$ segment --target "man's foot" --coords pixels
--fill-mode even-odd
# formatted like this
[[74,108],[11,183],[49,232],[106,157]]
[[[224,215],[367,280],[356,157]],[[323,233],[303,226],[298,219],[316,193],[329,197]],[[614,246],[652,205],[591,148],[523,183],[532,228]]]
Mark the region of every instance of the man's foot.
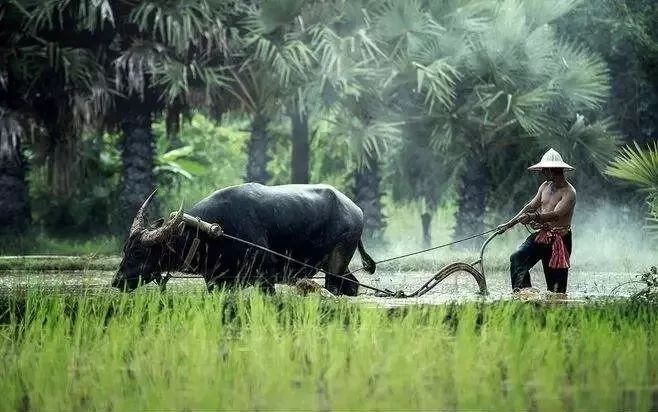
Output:
[[513,292],[514,297],[519,299],[526,300],[536,300],[541,299],[541,292],[538,288],[532,287],[516,289]]

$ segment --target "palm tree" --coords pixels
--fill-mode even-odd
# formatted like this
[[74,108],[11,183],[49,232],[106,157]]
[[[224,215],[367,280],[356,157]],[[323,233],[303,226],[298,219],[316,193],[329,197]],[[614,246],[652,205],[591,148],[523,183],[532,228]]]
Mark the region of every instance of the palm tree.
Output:
[[400,140],[399,117],[383,99],[381,84],[388,72],[385,67],[386,55],[379,47],[371,20],[371,12],[378,2],[365,1],[335,1],[325,5],[326,9],[317,10],[316,20],[321,21],[309,30],[311,48],[316,59],[315,74],[306,87],[306,95],[313,95],[317,99],[312,103],[333,125],[332,138],[339,140],[348,147],[349,161],[353,169],[353,191],[354,199],[364,212],[364,231],[366,239],[373,243],[382,243],[385,218],[382,209],[383,184],[382,158],[394,150]]
[[129,219],[154,186],[154,140],[151,126],[154,116],[166,111],[168,131],[175,132],[180,121],[180,113],[190,107],[201,105],[221,104],[216,100],[228,79],[223,72],[224,66],[230,59],[225,24],[232,12],[232,2],[205,0],[174,1],[132,1],[112,4],[111,12],[114,17],[116,37],[108,47],[116,84],[121,95],[116,99],[116,113],[112,120],[123,132],[122,151],[123,175],[121,200],[124,210],[122,215]]
[[[464,95],[467,103],[460,109],[467,109],[469,114],[465,120],[468,130],[476,131],[476,143],[462,132],[460,141],[466,143],[469,152],[474,154],[465,170],[478,169],[497,182],[506,177],[510,181],[518,181],[526,167],[518,167],[510,172],[510,158],[505,151],[520,154],[526,166],[550,146],[562,151],[563,155],[572,160],[579,170],[591,170],[585,165],[596,164],[600,172],[607,153],[612,153],[618,144],[618,137],[607,119],[596,120],[588,125],[586,117],[595,117],[607,98],[609,87],[608,69],[598,56],[578,45],[557,39],[551,23],[574,8],[576,2],[566,0],[559,2],[504,2],[491,11],[491,19],[486,29],[472,37],[474,42],[473,55],[462,71],[469,80]],[[488,201],[480,201],[477,208],[464,213],[461,207],[458,217],[458,237],[481,231],[483,227],[482,220]],[[478,191],[487,196],[491,192],[484,187],[471,186],[465,178],[460,191],[461,205]]]
[[588,132],[580,134],[584,139],[574,139],[579,114],[590,117],[607,98],[608,86],[607,68],[597,56],[579,46],[557,39],[550,23],[575,8],[576,2],[570,0],[552,1],[518,1],[486,2],[473,0],[456,4],[449,2],[426,4],[420,2],[389,0],[381,4],[373,18],[392,63],[392,72],[385,83],[389,97],[402,113],[413,113],[406,122],[429,122],[428,145],[442,152],[459,154],[451,166],[457,173],[457,195],[458,205],[456,238],[483,231],[485,210],[490,205],[489,196],[494,183],[504,180],[515,181],[519,174],[510,179],[510,165],[515,160],[525,166],[548,145],[561,146],[570,158],[574,148],[597,156],[617,146],[616,135],[609,131],[610,123],[604,120],[587,125],[581,120]]
[[[77,152],[76,142],[83,129],[91,125],[108,104],[108,90],[103,71],[92,50],[88,49],[83,33],[88,35],[98,23],[104,20],[100,12],[100,7],[86,9],[84,19],[80,10],[65,10],[64,4],[56,1],[8,3],[0,15],[1,26],[0,35],[3,46],[0,58],[3,64],[0,74],[0,107],[2,122],[0,137],[2,164],[0,168],[0,190],[8,195],[3,197],[8,209],[16,212],[9,226],[22,230],[29,217],[25,181],[25,162],[20,151],[21,139],[26,137],[23,131],[34,130],[31,147],[37,162],[46,164],[53,193],[70,193]],[[51,19],[53,13],[57,14],[57,19]]]
[[[383,231],[385,227],[385,218],[382,205],[383,190],[382,183],[382,161],[384,154],[394,152],[400,141],[399,122],[392,120],[394,113],[384,114],[389,111],[376,97],[363,95],[358,99],[345,99],[334,121],[333,132],[334,138],[343,140],[348,147],[348,152],[354,172],[353,191],[355,203],[360,206],[364,213],[364,229],[365,239],[372,244],[383,244]],[[382,119],[389,119],[388,123]]]
[[[244,53],[244,61],[240,66],[230,69],[233,82],[229,90],[240,104],[252,117],[251,137],[248,148],[247,181],[265,183],[271,178],[266,166],[269,160],[268,148],[271,138],[267,129],[271,118],[281,112],[281,106],[288,102],[288,113],[293,124],[293,144],[295,155],[304,170],[304,156],[308,151],[308,135],[308,122],[302,100],[287,96],[295,96],[297,88],[305,81],[313,58],[311,50],[303,40],[305,30],[300,15],[305,2],[297,0],[272,0],[260,3],[258,7],[248,4],[240,10],[244,15],[237,40]],[[303,171],[293,173],[300,176],[300,180],[308,182],[308,167],[306,162],[306,178]]]
[[15,59],[21,38],[18,34],[25,17],[17,10],[9,5],[0,6],[0,61],[0,210],[5,211],[0,218],[2,233],[24,232],[29,220],[29,210],[25,177],[25,163],[21,150],[21,140],[24,136],[25,130],[24,126],[28,114],[22,99],[24,94],[19,92],[17,84],[25,84],[24,79],[15,77],[25,73],[15,69],[17,63]]

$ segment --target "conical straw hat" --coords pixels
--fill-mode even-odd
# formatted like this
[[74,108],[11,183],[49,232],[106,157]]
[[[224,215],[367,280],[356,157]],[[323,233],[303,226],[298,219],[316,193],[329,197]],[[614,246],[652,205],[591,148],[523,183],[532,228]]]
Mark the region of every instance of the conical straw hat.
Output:
[[540,162],[536,164],[529,167],[528,170],[534,170],[532,171],[540,170],[546,168],[559,168],[569,170],[574,170],[574,168],[568,164],[564,162],[560,154],[555,150],[551,148],[543,155]]

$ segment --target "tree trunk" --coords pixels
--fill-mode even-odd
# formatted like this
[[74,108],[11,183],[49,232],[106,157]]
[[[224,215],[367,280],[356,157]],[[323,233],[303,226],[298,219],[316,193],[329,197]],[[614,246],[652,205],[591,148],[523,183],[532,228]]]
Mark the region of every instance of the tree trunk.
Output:
[[[456,218],[456,227],[454,237],[457,240],[477,234],[484,230],[484,218],[486,209],[487,193],[489,189],[489,175],[484,163],[476,156],[466,159],[466,168],[461,174],[458,189],[458,210]],[[475,239],[459,244],[464,247],[474,248],[481,244],[481,239]]]
[[355,199],[358,206],[363,210],[364,216],[364,238],[372,244],[383,243],[383,230],[385,227],[384,216],[382,210],[380,180],[380,164],[375,160],[371,159],[369,163],[371,167],[364,167],[357,171],[355,177]]
[[169,142],[169,149],[176,149],[182,147],[183,143],[180,137],[181,111],[182,109],[180,103],[176,102],[172,106],[167,108],[165,112],[165,122],[167,138]]
[[292,144],[291,167],[291,183],[305,184],[309,183],[309,165],[310,147],[308,125],[308,116],[306,112],[300,114],[298,110],[294,110],[290,114],[292,126]]
[[422,242],[423,248],[427,248],[431,247],[431,232],[432,214],[427,212],[421,213],[422,235]]
[[[155,187],[154,166],[154,138],[152,130],[152,114],[147,111],[140,111],[137,107],[147,107],[144,102],[131,105],[134,110],[126,110],[121,126],[123,134],[122,147],[122,157],[123,169],[121,195],[121,206],[122,212],[118,219],[121,225],[120,230],[123,231],[129,227],[138,209]],[[157,214],[157,201],[151,211]]]
[[18,234],[23,233],[26,229],[30,219],[27,186],[25,178],[25,163],[20,152],[20,147],[18,142],[14,147],[8,146],[8,150],[0,150],[0,234]]
[[267,131],[267,127],[269,120],[267,117],[261,114],[255,114],[252,123],[251,135],[248,148],[248,155],[247,174],[246,178],[247,182],[255,182],[265,184],[271,177],[267,169],[267,164],[269,161],[268,148],[270,137]]

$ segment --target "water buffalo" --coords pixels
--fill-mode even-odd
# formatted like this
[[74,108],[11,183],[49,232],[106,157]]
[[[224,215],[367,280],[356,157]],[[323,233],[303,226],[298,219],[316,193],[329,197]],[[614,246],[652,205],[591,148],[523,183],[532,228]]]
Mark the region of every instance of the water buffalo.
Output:
[[[363,224],[363,211],[342,193],[329,185],[292,185],[270,186],[248,183],[218,190],[193,206],[184,215],[182,208],[166,223],[162,220],[154,226],[146,227],[145,213],[153,194],[146,200],[137,213],[130,230],[128,239],[124,247],[124,256],[111,285],[124,290],[132,290],[138,286],[152,281],[161,282],[163,273],[177,271],[202,274],[210,291],[215,286],[248,285],[257,284],[271,293],[274,283],[290,283],[297,279],[312,277],[316,271],[267,253],[224,236],[214,237],[189,220],[192,216],[206,222],[219,224],[225,233],[268,248],[324,270],[328,273],[342,275],[355,281],[353,274],[344,274],[357,247],[366,270],[373,274],[376,264],[365,251],[361,239]],[[356,283],[326,274],[325,287],[332,293],[353,296],[359,291]]]

